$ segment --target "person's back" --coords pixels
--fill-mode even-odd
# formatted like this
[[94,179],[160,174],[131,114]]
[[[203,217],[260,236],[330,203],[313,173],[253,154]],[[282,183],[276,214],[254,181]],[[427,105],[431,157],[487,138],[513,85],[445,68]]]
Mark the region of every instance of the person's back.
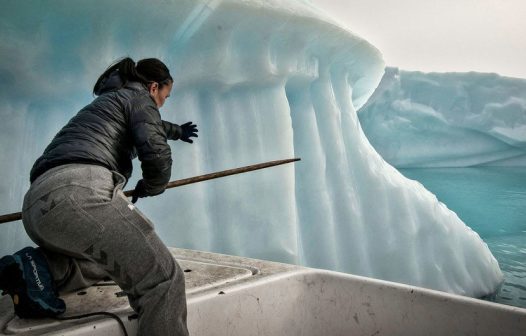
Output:
[[99,91],[99,96],[93,102],[86,106],[61,129],[47,147],[41,157],[37,159],[31,171],[30,178],[31,183],[44,172],[51,168],[64,164],[73,162],[80,163],[89,163],[101,165],[111,170],[118,171],[127,178],[131,177],[132,169],[132,159],[136,156],[134,147],[133,138],[129,128],[131,113],[155,113],[156,107],[145,86],[138,82],[129,82],[125,85],[119,77],[118,72],[114,72]]

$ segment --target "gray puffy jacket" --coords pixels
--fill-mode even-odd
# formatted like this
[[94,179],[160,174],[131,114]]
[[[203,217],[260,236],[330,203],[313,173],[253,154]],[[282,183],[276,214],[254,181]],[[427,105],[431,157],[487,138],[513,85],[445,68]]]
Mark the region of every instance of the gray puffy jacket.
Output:
[[143,84],[136,82],[130,82],[123,84],[115,72],[106,82],[97,94],[99,95],[93,102],[86,106],[60,130],[45,150],[43,154],[34,164],[30,176],[31,182],[50,168],[69,163],[84,163],[100,165],[112,170],[118,171],[128,179],[132,172],[132,159],[138,155],[140,161],[147,195],[152,196],[163,192],[170,178],[172,161],[170,148],[167,143],[167,139],[177,140],[181,134],[180,126],[162,120],[156,104]]

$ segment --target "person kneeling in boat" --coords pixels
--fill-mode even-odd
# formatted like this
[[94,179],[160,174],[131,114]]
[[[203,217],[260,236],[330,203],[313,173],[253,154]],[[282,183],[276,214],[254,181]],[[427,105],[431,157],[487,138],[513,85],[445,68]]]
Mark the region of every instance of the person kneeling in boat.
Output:
[[[0,289],[12,297],[16,314],[22,318],[53,317],[63,313],[66,307],[57,292],[69,292],[87,287],[109,277],[117,283],[127,295],[131,306],[139,314],[139,335],[187,335],[184,273],[167,248],[156,234],[152,223],[132,205],[138,198],[162,194],[170,180],[172,160],[168,139],[192,143],[192,137],[197,137],[197,126],[191,122],[179,126],[162,120],[158,110],[169,96],[173,85],[173,80],[166,65],[154,58],[140,60],[137,64],[130,58],[124,58],[107,69],[96,82],[93,92],[98,97],[84,108],[61,129],[35,163],[30,174],[31,185],[24,199],[22,215],[26,233],[40,248],[29,247],[0,259]],[[125,197],[122,189],[132,173],[132,159],[137,156],[141,162],[142,176],[134,189],[132,203]]]

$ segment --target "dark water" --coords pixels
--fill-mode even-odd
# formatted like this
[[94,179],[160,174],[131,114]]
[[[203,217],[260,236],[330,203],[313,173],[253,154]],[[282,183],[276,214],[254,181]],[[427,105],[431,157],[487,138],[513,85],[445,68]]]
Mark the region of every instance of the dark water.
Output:
[[399,169],[405,176],[420,182],[451,209],[485,241],[497,260],[505,277],[505,281],[493,301],[505,304],[526,308],[526,168],[514,167],[481,167],[477,168],[443,168],[421,169]]

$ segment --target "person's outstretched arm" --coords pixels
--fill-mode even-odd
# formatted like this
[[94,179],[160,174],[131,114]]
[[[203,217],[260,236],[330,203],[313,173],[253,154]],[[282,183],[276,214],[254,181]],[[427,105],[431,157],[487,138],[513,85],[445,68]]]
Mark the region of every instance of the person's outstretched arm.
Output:
[[142,178],[136,186],[134,196],[135,201],[140,197],[152,196],[160,194],[164,191],[170,179],[172,162],[171,151],[170,147],[167,142],[167,136],[158,109],[154,106],[149,97],[143,96],[139,96],[130,103],[130,128],[134,143],[137,150],[138,157],[141,162],[142,174]]

